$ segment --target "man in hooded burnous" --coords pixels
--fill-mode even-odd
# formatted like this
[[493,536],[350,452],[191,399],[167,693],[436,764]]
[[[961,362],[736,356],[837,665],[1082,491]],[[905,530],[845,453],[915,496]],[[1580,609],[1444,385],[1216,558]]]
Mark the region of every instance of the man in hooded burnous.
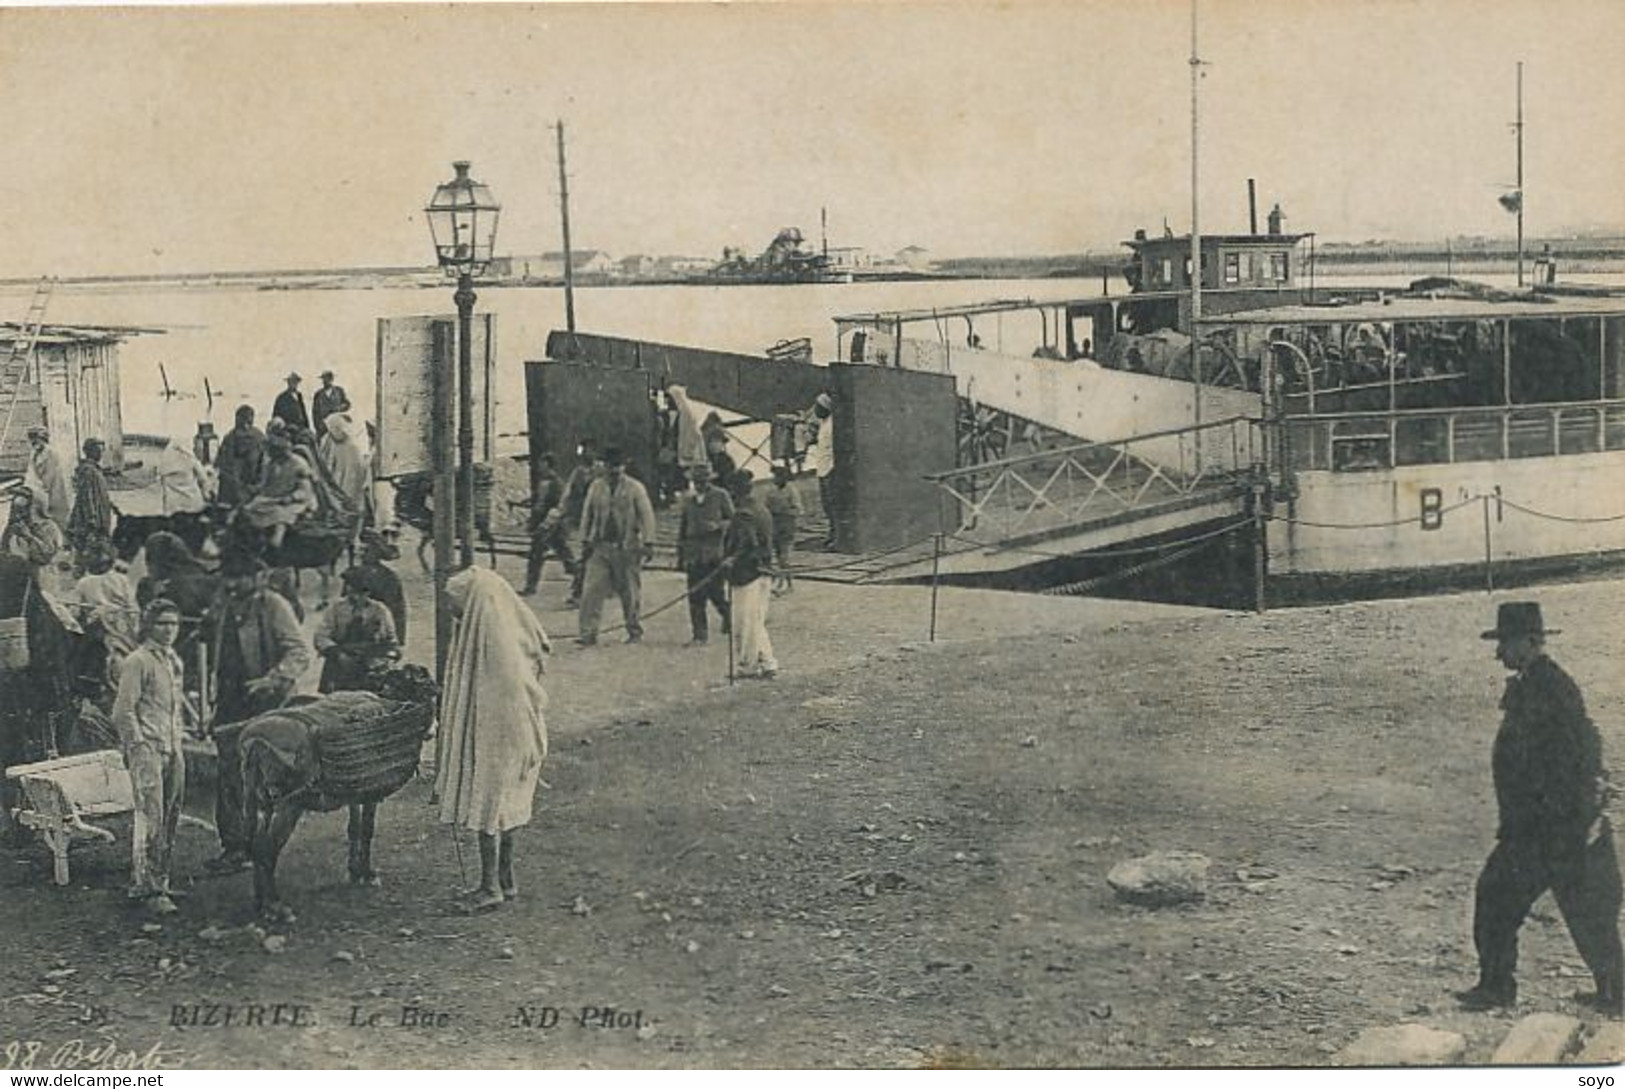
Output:
[[66,530],[72,507],[72,499],[68,482],[68,475],[59,457],[50,445],[50,430],[42,424],[28,428],[27,437],[31,450],[24,483],[38,493],[41,499],[38,510],[54,522],[60,530]]
[[456,575],[447,585],[446,597],[455,619],[440,705],[436,779],[441,821],[477,833],[481,874],[466,906],[475,911],[492,910],[518,897],[514,860],[516,831],[530,823],[541,769],[549,750],[544,712],[549,698],[543,681],[552,644],[538,618],[500,575],[473,566]]
[[116,512],[101,461],[107,445],[101,440],[93,437],[85,440],[82,446],[83,456],[73,475],[74,501],[67,527],[68,541],[78,556],[90,555],[97,543],[111,541]]

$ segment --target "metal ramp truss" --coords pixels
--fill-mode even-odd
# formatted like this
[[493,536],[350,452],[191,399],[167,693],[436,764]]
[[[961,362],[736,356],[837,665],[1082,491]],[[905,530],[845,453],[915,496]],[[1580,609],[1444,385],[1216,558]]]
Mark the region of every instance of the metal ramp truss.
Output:
[[1188,510],[1193,522],[1214,504],[1232,501],[1249,491],[1261,451],[1257,421],[1242,417],[1232,418],[1110,441],[1084,443],[965,467],[930,476],[957,512],[958,537],[996,548],[1075,535],[1108,525],[1117,525]]

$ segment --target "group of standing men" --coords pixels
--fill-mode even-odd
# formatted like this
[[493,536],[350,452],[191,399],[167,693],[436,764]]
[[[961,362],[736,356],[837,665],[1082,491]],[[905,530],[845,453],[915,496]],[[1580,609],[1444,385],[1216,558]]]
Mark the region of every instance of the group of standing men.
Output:
[[[325,613],[312,640],[303,633],[297,596],[272,590],[273,574],[252,551],[227,551],[217,572],[207,569],[175,533],[156,531],[143,544],[146,574],[137,590],[114,564],[112,538],[118,514],[101,463],[105,443],[88,438],[70,484],[43,426],[28,433],[32,449],[24,486],[14,499],[0,551],[6,563],[29,565],[28,580],[43,592],[77,598],[86,632],[105,652],[106,696],[93,698],[110,717],[131,775],[136,808],[131,896],[159,915],[174,912],[168,865],[184,789],[183,738],[201,709],[189,693],[212,693],[214,735],[219,753],[215,819],[223,851],[206,868],[228,873],[247,865],[247,840],[236,738],[242,722],[285,702],[318,654],[324,660],[320,690],[366,687],[395,657],[405,633],[404,594],[386,561],[397,557],[393,525],[365,531],[361,563],[344,573],[345,596]],[[252,523],[283,531],[313,506],[316,474],[363,513],[370,498],[370,473],[353,441],[348,398],[328,371],[308,416],[293,373],[276,401],[266,435],[255,428],[253,408],[241,406],[214,459],[219,485],[215,500]],[[206,644],[211,676],[191,676],[177,649]],[[71,549],[77,585],[62,587],[53,576],[66,565],[64,549]]]
[[[304,634],[297,605],[269,585],[265,563],[243,552],[227,552],[217,574],[206,573],[186,556],[161,558],[185,547],[168,534],[155,534],[147,544],[153,574],[143,581],[140,646],[122,662],[112,713],[131,776],[136,804],[132,896],[155,914],[175,912],[168,865],[186,780],[182,746],[189,709],[185,666],[174,648],[185,622],[208,647],[214,698],[213,735],[218,753],[214,815],[222,853],[204,865],[211,874],[230,874],[248,866],[250,829],[246,820],[238,739],[242,728],[253,717],[283,705],[319,655],[323,662],[319,692],[370,688],[397,656],[406,621],[399,580],[384,562],[397,554],[388,535],[367,531],[362,563],[343,572],[344,597],[324,612],[312,638]],[[180,601],[191,599],[194,609],[205,599],[202,616],[185,616]]]
[[296,371],[286,376],[286,388],[277,396],[265,432],[256,427],[253,407],[244,404],[237,409],[234,428],[222,439],[216,462],[219,479],[219,502],[256,529],[267,533],[268,548],[281,548],[289,528],[317,514],[323,508],[322,497],[337,495],[347,516],[361,522],[372,512],[372,472],[368,456],[361,448],[359,430],[349,414],[352,407],[343,388],[335,384],[332,370],[325,370],[309,411],[299,388],[302,379]]
[[102,545],[110,546],[117,514],[102,464],[107,445],[99,438],[86,438],[81,447],[82,457],[69,477],[51,442],[51,431],[43,425],[27,429],[30,453],[22,488],[14,495],[4,536],[3,550],[33,563],[39,583],[48,591],[56,591],[55,569],[65,547],[72,550],[78,572],[84,569],[85,559]]
[[[772,678],[779,669],[766,627],[771,594],[789,591],[788,561],[801,508],[786,466],[776,466],[767,497],[758,496],[752,472],[734,468],[720,481],[709,459],[687,467],[688,491],[682,495],[677,560],[686,577],[692,647],[709,642],[709,610],[717,611],[723,635],[739,634],[743,676]],[[626,644],[640,643],[643,638],[641,569],[652,559],[656,528],[653,504],[644,484],[627,473],[625,456],[614,446],[600,453],[590,439],[579,447],[577,464],[567,480],[559,477],[551,455],[542,455],[535,470],[530,517],[531,542],[523,594],[535,594],[547,555],[559,555],[573,579],[568,604],[579,608],[577,643],[586,648],[599,643],[603,606],[612,594],[620,600]],[[578,534],[581,550],[577,558],[570,544],[572,534]]]

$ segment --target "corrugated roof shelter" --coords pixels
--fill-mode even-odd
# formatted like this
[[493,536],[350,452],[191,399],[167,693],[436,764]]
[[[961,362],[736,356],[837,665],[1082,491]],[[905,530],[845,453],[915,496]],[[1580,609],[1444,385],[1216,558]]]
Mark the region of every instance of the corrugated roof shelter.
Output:
[[103,464],[112,470],[122,467],[123,439],[120,400],[118,345],[133,335],[162,331],[136,328],[42,325],[35,336],[33,329],[19,323],[0,323],[0,357],[12,357],[15,348],[25,352],[31,338],[34,350],[0,375],[0,475],[23,474],[29,454],[27,429],[42,424],[51,430],[51,444],[68,467],[77,462],[83,441],[96,436],[107,444]]

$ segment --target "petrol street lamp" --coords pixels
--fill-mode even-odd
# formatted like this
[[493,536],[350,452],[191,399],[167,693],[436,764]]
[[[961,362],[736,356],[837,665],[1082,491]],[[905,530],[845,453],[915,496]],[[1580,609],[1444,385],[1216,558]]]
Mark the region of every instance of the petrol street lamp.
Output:
[[433,377],[434,514],[437,664],[443,671],[445,650],[449,643],[450,615],[445,615],[442,601],[449,572],[453,516],[461,546],[461,564],[472,565],[474,554],[473,502],[474,498],[472,375],[472,315],[476,298],[472,282],[491,262],[500,209],[487,186],[469,177],[469,161],[455,161],[453,179],[438,186],[425,212],[441,269],[458,279],[454,299],[458,313],[457,342],[457,479],[454,486],[449,469],[449,376],[438,370]]

